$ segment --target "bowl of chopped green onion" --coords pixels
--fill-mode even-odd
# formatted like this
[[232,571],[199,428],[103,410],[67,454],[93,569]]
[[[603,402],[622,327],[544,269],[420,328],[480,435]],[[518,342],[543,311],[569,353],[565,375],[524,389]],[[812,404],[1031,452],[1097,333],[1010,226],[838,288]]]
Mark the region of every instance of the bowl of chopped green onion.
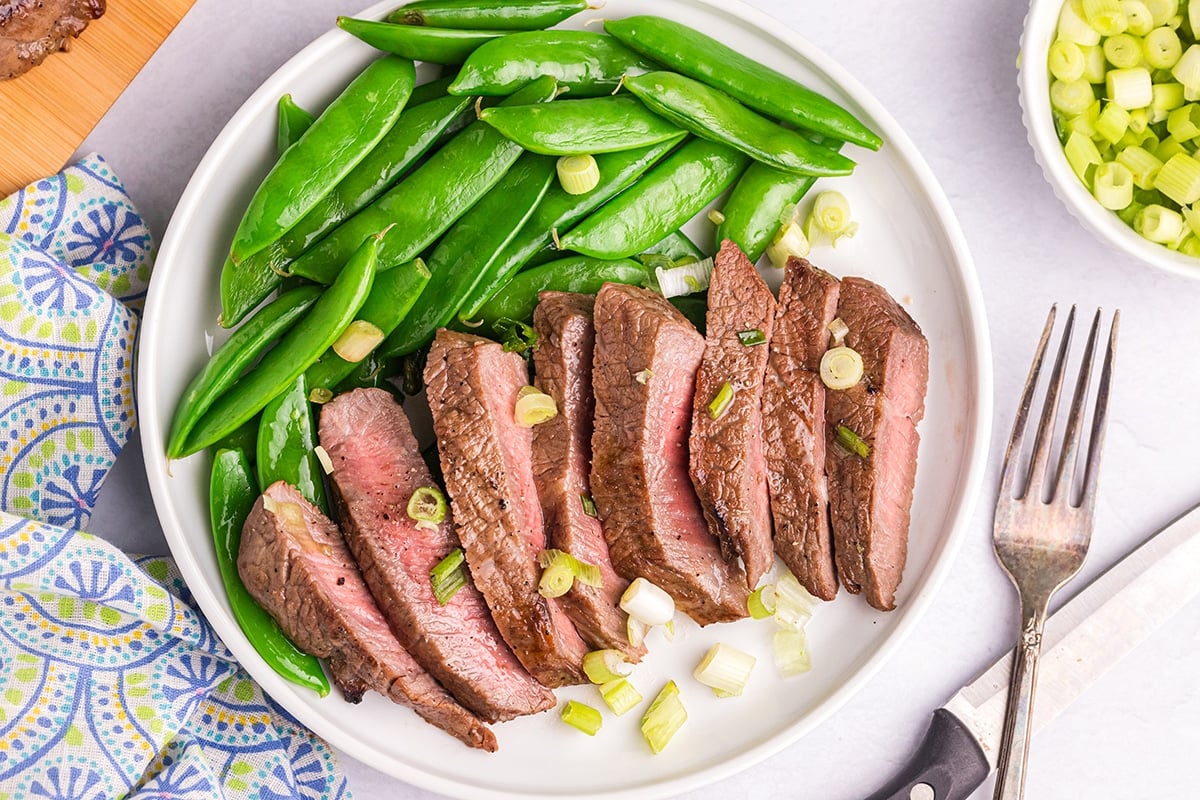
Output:
[[1082,224],[1111,245],[1139,259],[1180,275],[1200,278],[1200,3],[1175,0],[1033,0],[1025,23],[1019,80],[1022,114],[1035,155],[1055,193]]

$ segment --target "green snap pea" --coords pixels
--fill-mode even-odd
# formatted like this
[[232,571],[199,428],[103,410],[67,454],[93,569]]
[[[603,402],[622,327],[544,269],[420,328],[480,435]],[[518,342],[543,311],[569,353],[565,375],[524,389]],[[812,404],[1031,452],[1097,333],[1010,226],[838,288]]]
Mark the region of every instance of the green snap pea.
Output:
[[674,297],[669,300],[697,329],[703,336],[706,332],[707,302],[707,292]]
[[274,342],[302,317],[317,300],[321,293],[320,287],[307,286],[291,290],[264,307],[234,333],[211,357],[186,388],[175,409],[168,438],[167,454],[170,459],[180,457],[188,434],[213,403],[237,381],[240,375]]
[[483,44],[467,58],[449,90],[452,94],[506,95],[541,75],[552,75],[563,86],[569,87],[570,97],[602,96],[612,94],[623,75],[652,71],[654,67],[611,37],[590,31],[551,30],[513,33]]
[[239,264],[227,259],[221,271],[220,286],[222,303],[221,324],[226,327],[234,325],[277,287],[290,261],[297,258],[338,225],[369,204],[386,190],[465,116],[474,117],[469,98],[443,96],[408,107],[376,147],[328,194],[317,203],[296,225],[277,241]]
[[230,255],[234,263],[242,261],[276,241],[296,224],[364,158],[393,125],[408,99],[415,82],[415,65],[408,59],[386,57],[377,60],[364,69],[322,113],[300,139],[280,157],[253,195],[235,233]]
[[[385,337],[391,335],[402,322],[414,312],[414,306],[428,289],[431,276],[430,270],[420,258],[412,262],[377,274],[370,293],[355,319],[366,321],[377,327]],[[331,347],[306,372],[310,391],[314,389],[334,389],[355,372],[358,364],[344,360]]]
[[634,97],[622,96],[560,101],[539,106],[495,107],[483,110],[479,117],[525,149],[538,153],[555,156],[593,154],[633,149],[665,141],[682,139],[685,132],[662,116],[653,112]]
[[555,257],[563,255],[554,246],[557,231],[570,227],[628,186],[672,149],[674,142],[666,142],[639,149],[598,155],[596,160],[600,174],[600,182],[592,191],[579,195],[568,194],[558,183],[553,183],[531,218],[491,264],[488,274],[479,281],[459,310],[460,318],[469,320],[474,318],[483,304],[502,287],[513,273],[521,269],[539,254],[553,250]]
[[256,455],[257,441],[260,416],[255,416],[231,433],[214,443],[210,449],[214,452],[224,449],[242,450],[253,465]]
[[448,76],[435,79],[428,82],[414,87],[407,106],[408,109],[442,97],[448,94],[448,87],[453,80],[453,76]]
[[851,174],[855,163],[835,151],[818,146],[794,131],[784,128],[747,108],[723,92],[711,88],[700,82],[677,73],[659,71],[627,78],[624,85],[650,109],[695,135],[736,148],[762,164],[803,175],[830,176]]
[[379,350],[385,356],[405,355],[429,343],[438,329],[449,323],[480,280],[488,275],[501,252],[527,222],[555,178],[555,159],[525,152],[502,179],[446,233],[429,257],[429,267],[433,277],[430,287],[417,301],[412,313],[400,324]]
[[675,262],[685,258],[689,258],[695,261],[700,261],[707,257],[705,253],[688,237],[680,229],[670,233],[659,242],[640,253],[638,257],[644,257],[650,255],[660,255],[670,259]]
[[237,569],[237,561],[243,525],[260,493],[245,451],[233,449],[221,449],[216,453],[211,471],[209,496],[211,525],[219,569],[233,615],[250,643],[268,665],[285,679],[313,690],[323,697],[329,694],[330,686],[318,660],[298,649],[263,608],[256,603],[243,584]]
[[339,16],[337,20],[337,26],[375,48],[413,60],[441,64],[460,64],[475,50],[485,43],[504,35],[502,31],[437,28],[397,24]]
[[[521,154],[522,149],[485,123],[477,122],[471,124],[435,153],[423,164],[376,201],[343,223],[290,265],[293,273],[320,283],[330,283],[347,256],[367,236],[391,225],[381,244],[379,258],[383,269],[414,259],[499,181]],[[553,100],[557,90],[554,79],[548,76],[537,80],[503,102],[515,105]]]
[[262,412],[256,443],[256,469],[260,486],[268,486],[277,481],[282,480],[293,486],[317,508],[328,514],[322,467],[315,452],[317,444],[316,427],[308,395],[307,383],[303,373],[282,393],[267,403]]
[[848,111],[827,98],[774,70],[683,24],[657,16],[641,15],[620,19],[605,20],[604,27],[607,32],[644,57],[727,93],[746,105],[766,115],[818,133],[876,150],[882,145],[882,139]]
[[424,25],[451,28],[474,28],[492,30],[531,30],[552,27],[588,7],[587,0],[529,0],[519,3],[508,0],[417,0],[394,11],[386,18],[390,22],[409,25]]
[[291,94],[283,94],[278,101],[277,139],[277,151],[280,156],[306,132],[315,119],[312,114],[298,105]]
[[531,321],[540,291],[558,291],[590,294],[598,292],[605,283],[642,284],[648,276],[646,267],[632,260],[605,260],[584,256],[573,256],[554,261],[518,273],[496,294],[483,305],[477,318],[490,327],[502,318],[526,322]]
[[655,167],[639,181],[559,239],[562,248],[597,257],[612,259],[628,257],[644,251],[689,220],[733,183],[745,169],[750,159],[742,153],[727,146],[703,139],[692,139]]
[[404,395],[391,379],[401,375],[405,361],[401,358],[382,359],[376,351],[354,366],[350,374],[333,389],[335,395],[361,388],[383,388],[402,400]]
[[288,331],[274,348],[268,351],[254,369],[244,375],[236,385],[221,395],[195,424],[180,451],[180,455],[189,455],[208,446],[237,428],[265,407],[270,400],[285,390],[330,346],[353,319],[369,293],[375,273],[380,235],[366,238],[331,286],[323,292],[303,319]]

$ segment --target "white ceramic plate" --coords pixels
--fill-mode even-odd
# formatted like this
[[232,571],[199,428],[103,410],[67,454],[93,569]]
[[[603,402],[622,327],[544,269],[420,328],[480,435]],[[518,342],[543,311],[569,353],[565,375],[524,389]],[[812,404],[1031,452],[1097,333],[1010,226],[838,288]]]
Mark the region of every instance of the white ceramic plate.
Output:
[[[195,172],[164,238],[147,304],[140,354],[139,397],[145,458],[154,499],[170,547],[197,600],[218,633],[257,680],[294,715],[337,747],[382,771],[430,790],[462,798],[663,797],[725,778],[775,753],[828,717],[881,668],[922,614],[950,568],[980,484],[991,419],[991,369],[984,312],[970,256],[947,201],[921,157],[889,114],[838,65],[777,21],[732,0],[657,0],[655,13],[681,20],[839,100],[884,136],[887,145],[878,153],[852,149],[860,164],[853,176],[835,183],[850,199],[861,233],[836,249],[820,248],[812,258],[833,273],[862,275],[886,285],[921,325],[930,341],[930,383],[920,451],[909,560],[895,613],[880,614],[847,592],[820,608],[808,628],[814,667],[808,675],[779,679],[771,658],[772,623],[749,621],[700,629],[685,620],[672,643],[651,635],[652,654],[635,671],[634,683],[649,700],[670,677],[678,681],[690,718],[663,754],[651,756],[638,731],[642,707],[620,719],[606,714],[604,728],[592,739],[561,724],[556,711],[496,726],[499,753],[472,751],[377,695],[354,707],[334,693],[323,700],[278,678],[249,646],[230,614],[210,541],[206,495],[208,460],[197,456],[168,466],[162,454],[171,412],[184,386],[219,340],[217,274],[242,208],[274,157],[275,101],[289,91],[307,108],[320,108],[376,53],[336,29],[304,49],[265,83],[229,122]],[[719,700],[689,676],[704,652],[717,639],[756,654],[759,664],[742,698]],[[639,13],[646,5],[632,0],[608,0],[603,12],[609,18]],[[590,686],[558,693],[602,706]],[[363,12],[381,17],[393,2]],[[699,242],[712,235],[698,224],[694,234]],[[571,22],[579,26],[595,11]]]

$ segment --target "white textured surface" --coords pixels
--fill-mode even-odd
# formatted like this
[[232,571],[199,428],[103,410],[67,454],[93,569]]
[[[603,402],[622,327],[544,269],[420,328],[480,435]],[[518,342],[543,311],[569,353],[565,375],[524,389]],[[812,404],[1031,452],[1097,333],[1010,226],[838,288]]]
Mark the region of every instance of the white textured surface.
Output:
[[[1046,308],[1052,301],[1123,309],[1122,340],[1093,549],[1081,580],[1093,575],[1200,498],[1195,461],[1200,448],[1195,348],[1200,339],[1200,284],[1146,268],[1094,241],[1065,211],[1042,179],[1020,124],[1015,65],[1024,7],[1020,4],[859,2],[822,4],[750,0],[804,35],[844,65],[891,111],[922,151],[950,198],[973,251],[988,308],[995,358],[997,420],[992,473]],[[882,674],[831,719],[797,744],[744,774],[686,796],[691,800],[735,798],[861,798],[886,780],[922,736],[930,712],[1001,653],[1013,638],[1016,599],[990,553],[990,496],[985,498],[951,575],[928,613]],[[359,11],[361,3],[267,0],[231,7],[213,0],[200,1],[84,145],[103,152],[123,178],[150,225],[160,237],[189,175],[228,117],[283,61],[329,26],[335,14]],[[1200,742],[1200,605],[1193,603],[1107,676],[1034,741],[1028,797],[1193,798],[1191,765]],[[165,551],[153,514],[136,444],[127,449],[103,494],[92,530],[131,550]],[[415,800],[431,797],[346,758],[344,762],[357,798]],[[990,784],[975,797],[990,797]]]

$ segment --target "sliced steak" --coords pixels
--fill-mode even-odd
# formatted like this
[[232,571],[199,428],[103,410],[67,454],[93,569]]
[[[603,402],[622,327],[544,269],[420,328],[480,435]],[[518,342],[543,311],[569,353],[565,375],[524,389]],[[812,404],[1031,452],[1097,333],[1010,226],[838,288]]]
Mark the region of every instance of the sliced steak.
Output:
[[496,737],[476,716],[460,705],[409,654],[392,633],[367,588],[336,526],[285,482],[275,482],[259,498],[244,525],[238,560],[239,573],[252,596],[264,607],[299,648],[321,658],[328,658],[335,679],[347,689],[347,698],[356,702],[366,685],[398,703],[413,708],[419,716],[473,747],[495,752]]
[[[850,329],[845,342],[864,358],[865,378],[850,390],[826,392],[826,413],[830,445],[826,460],[831,492],[831,514],[837,566],[843,585],[853,593],[863,592],[872,607],[891,611],[905,563],[919,438],[916,428],[924,413],[924,400],[928,379],[928,343],[917,325],[883,288],[862,278],[843,279],[837,313]],[[844,425],[871,448],[865,459],[836,444],[837,427]]]
[[617,606],[628,583],[615,572],[598,517],[584,505],[591,502],[590,471],[594,405],[592,390],[592,364],[595,336],[593,324],[594,296],[559,292],[542,292],[533,317],[538,340],[533,354],[537,388],[554,398],[559,414],[533,429],[533,467],[549,545],[599,567],[602,581],[600,588],[576,582],[560,600],[583,640],[595,649],[617,649],[636,662],[646,650],[629,644],[626,615]]
[[106,0],[0,0],[0,80],[16,77],[39,64],[52,53],[69,49],[71,40],[81,34],[91,21],[98,19],[106,12]]
[[404,411],[389,392],[379,389],[361,389],[341,395],[321,408],[319,439],[330,457],[339,519],[348,545],[385,618],[404,647],[465,706],[489,722],[550,709],[555,703],[554,695],[530,676],[505,644],[478,589],[466,584],[443,607],[434,595],[429,571],[458,545],[450,515],[440,525],[421,527],[407,513],[408,500],[421,487],[436,487]]
[[819,376],[819,364],[829,342],[828,324],[835,318],[840,286],[838,280],[802,259],[789,258],[780,290],[778,309],[770,349],[763,400],[763,429],[776,554],[812,595],[832,601],[838,590],[829,517],[829,494],[825,471],[826,452],[825,388]]
[[519,390],[528,383],[528,366],[518,354],[506,352],[500,344],[474,336],[442,330],[436,335],[425,369],[426,388],[438,442],[440,460],[459,535],[474,580],[486,600],[501,634],[524,666],[544,685],[553,687],[583,682],[582,659],[588,650],[559,603],[538,594],[540,571],[537,559],[546,542],[531,460],[532,430],[517,425],[514,413]]
[[658,293],[637,287],[606,283],[597,296],[595,308],[596,334],[593,380],[596,407],[593,440],[592,491],[616,571],[629,580],[642,576],[671,593],[679,608],[699,624],[733,620],[747,615],[748,586],[739,569],[723,559],[716,539],[710,534],[688,472],[688,444],[696,371],[703,355],[704,340],[689,321]]
[[[763,443],[761,406],[765,371],[775,316],[775,298],[753,264],[733,241],[724,240],[717,255],[708,292],[705,351],[696,378],[690,438],[690,474],[709,526],[727,560],[742,559],[747,585],[753,589],[774,561]],[[709,407],[726,383],[732,390],[731,402],[715,419]],[[738,335],[758,331],[766,341],[756,345],[743,344]]]

